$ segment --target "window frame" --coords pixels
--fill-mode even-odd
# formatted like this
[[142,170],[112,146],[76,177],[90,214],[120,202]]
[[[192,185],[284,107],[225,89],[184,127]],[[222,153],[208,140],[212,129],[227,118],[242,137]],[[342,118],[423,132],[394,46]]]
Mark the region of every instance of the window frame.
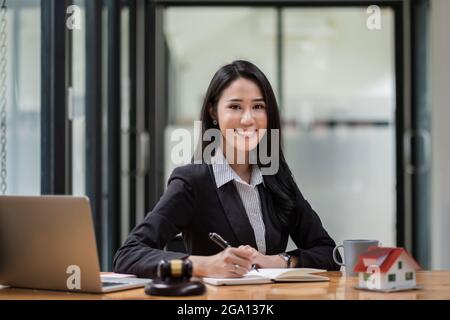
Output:
[[396,282],[396,274],[394,273],[390,274],[388,274],[388,282]]
[[[71,191],[70,180],[70,147],[68,130],[69,126],[67,115],[67,93],[70,62],[67,56],[68,41],[66,24],[66,7],[70,3],[66,0],[62,1],[54,0],[41,0],[41,126],[41,194],[67,194]],[[57,32],[62,29],[65,32]]]

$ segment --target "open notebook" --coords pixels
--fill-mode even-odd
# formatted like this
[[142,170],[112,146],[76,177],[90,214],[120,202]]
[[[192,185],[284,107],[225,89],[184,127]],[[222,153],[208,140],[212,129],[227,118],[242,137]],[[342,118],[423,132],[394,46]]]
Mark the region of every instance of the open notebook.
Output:
[[328,277],[317,275],[313,273],[327,272],[323,269],[301,268],[267,268],[263,269],[253,270],[249,272],[241,278],[216,278],[206,277],[202,279],[204,283],[215,285],[232,285],[255,284],[261,284],[275,282],[300,282],[323,281],[329,281]]

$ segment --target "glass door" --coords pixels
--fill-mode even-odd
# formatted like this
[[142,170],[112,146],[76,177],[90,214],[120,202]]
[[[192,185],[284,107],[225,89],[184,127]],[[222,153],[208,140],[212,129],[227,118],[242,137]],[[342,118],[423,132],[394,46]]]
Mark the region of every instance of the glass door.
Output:
[[326,8],[283,8],[282,34],[283,53],[283,112],[286,156],[300,189],[318,213],[337,242],[347,239],[367,238],[380,240],[385,246],[396,246],[396,187],[395,148],[395,102],[394,17],[392,9],[381,9],[381,30],[372,30],[366,27],[367,15],[364,7]]

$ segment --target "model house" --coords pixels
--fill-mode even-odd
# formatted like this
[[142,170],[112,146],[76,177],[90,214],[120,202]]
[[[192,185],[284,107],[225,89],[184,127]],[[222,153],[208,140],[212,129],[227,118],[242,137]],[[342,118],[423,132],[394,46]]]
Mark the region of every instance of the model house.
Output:
[[368,251],[360,255],[354,270],[359,273],[359,287],[364,288],[378,290],[389,290],[413,288],[416,287],[416,270],[421,269],[418,264],[409,254],[405,249],[401,248],[375,247],[371,247]]

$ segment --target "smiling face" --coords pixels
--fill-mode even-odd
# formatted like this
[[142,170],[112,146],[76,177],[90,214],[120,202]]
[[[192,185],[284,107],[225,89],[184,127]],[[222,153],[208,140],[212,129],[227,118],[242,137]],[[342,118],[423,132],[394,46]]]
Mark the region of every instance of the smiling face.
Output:
[[234,154],[245,152],[247,153],[257,147],[265,132],[268,124],[267,107],[260,89],[256,83],[250,80],[243,78],[238,78],[222,91],[216,110],[210,109],[210,115],[217,120],[221,133],[224,138],[227,150],[230,147],[234,149]]

